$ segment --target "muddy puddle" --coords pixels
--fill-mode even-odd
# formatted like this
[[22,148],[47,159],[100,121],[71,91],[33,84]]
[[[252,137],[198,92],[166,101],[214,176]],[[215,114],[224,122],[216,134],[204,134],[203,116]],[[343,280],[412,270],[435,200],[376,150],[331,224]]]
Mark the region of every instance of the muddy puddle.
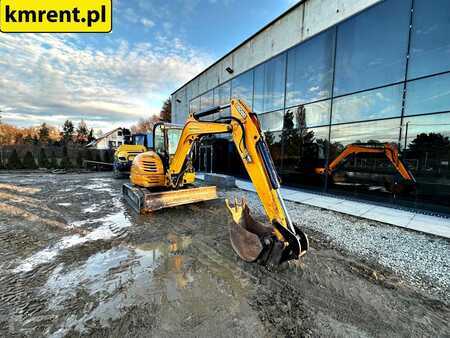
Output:
[[450,332],[447,322],[450,312],[447,303],[422,294],[388,272],[362,262],[356,257],[345,256],[327,245],[320,234],[310,234],[312,249],[303,261],[273,271],[238,260],[228,241],[229,218],[222,200],[166,210],[147,216],[137,216],[125,205],[120,196],[121,181],[113,180],[108,174],[60,175],[33,174],[25,175],[0,175],[0,261],[2,272],[0,279],[0,336],[163,336],[231,337],[308,336],[449,336]]

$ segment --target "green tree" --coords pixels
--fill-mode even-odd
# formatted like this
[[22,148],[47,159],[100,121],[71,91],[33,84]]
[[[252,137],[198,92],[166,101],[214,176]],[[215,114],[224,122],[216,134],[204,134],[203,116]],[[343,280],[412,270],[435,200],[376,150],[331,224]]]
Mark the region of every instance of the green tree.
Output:
[[163,106],[160,112],[160,119],[163,121],[167,122],[171,122],[171,101],[170,99],[166,99],[168,100],[164,101]]
[[66,120],[63,126],[62,139],[64,143],[65,144],[66,144],[73,141],[74,127],[73,123],[69,120]]
[[28,169],[36,169],[37,167],[35,159],[33,154],[31,151],[27,151],[23,159],[23,168]]
[[407,154],[409,158],[419,159],[419,164],[418,169],[431,171],[429,170],[433,169],[437,171],[440,165],[439,164],[443,159],[448,160],[450,149],[450,142],[449,137],[445,136],[440,133],[435,133],[423,133],[416,135],[416,138],[408,145]]
[[8,158],[7,167],[9,169],[13,169],[11,170],[18,169],[22,169],[23,167],[22,163],[20,159],[16,150],[15,148],[10,154]]
[[49,141],[49,133],[50,131],[45,122],[40,127],[38,133],[38,138],[40,143],[43,144],[47,144]]
[[85,144],[88,140],[89,135],[89,131],[86,124],[83,120],[81,120],[77,128],[76,133],[76,142],[80,144]]
[[88,138],[87,142],[90,143],[96,140],[96,138],[94,136],[94,130],[91,128],[89,132]]
[[49,168],[49,166],[50,164],[44,148],[41,148],[38,157],[38,164],[40,168]]

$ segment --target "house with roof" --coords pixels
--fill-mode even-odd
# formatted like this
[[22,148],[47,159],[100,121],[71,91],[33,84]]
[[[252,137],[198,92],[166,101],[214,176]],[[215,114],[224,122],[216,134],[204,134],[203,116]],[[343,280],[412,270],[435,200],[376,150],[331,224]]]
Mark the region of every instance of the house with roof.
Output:
[[131,138],[131,131],[126,128],[116,128],[104,134],[88,144],[87,147],[91,149],[103,150],[114,149],[118,148],[121,145],[125,143],[127,139]]

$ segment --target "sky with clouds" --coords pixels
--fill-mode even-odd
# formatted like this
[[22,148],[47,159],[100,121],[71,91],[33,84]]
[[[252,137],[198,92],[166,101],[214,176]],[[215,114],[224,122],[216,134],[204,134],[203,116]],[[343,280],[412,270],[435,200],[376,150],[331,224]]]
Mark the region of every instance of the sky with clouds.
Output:
[[60,126],[67,118],[77,122],[83,119],[93,128],[107,130],[119,126],[128,126],[136,122],[139,118],[157,114],[164,100],[176,89],[291,6],[295,1],[287,0],[113,0],[113,32],[109,34],[10,34],[0,33],[0,109],[3,122],[23,126],[30,126],[45,123]]

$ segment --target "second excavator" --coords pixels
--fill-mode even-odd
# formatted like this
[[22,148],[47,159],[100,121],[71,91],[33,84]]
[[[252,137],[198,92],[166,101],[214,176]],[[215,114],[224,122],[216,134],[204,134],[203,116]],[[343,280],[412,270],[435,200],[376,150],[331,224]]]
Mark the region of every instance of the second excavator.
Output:
[[[241,258],[248,262],[257,262],[270,267],[277,266],[287,261],[298,259],[305,254],[309,246],[307,236],[293,223],[280,193],[279,179],[257,117],[242,100],[233,99],[230,104],[210,108],[190,115],[183,127],[161,124],[155,126],[153,137],[153,149],[136,156],[132,164],[130,179],[132,184],[124,184],[123,189],[124,198],[139,212],[156,210],[166,207],[213,199],[217,197],[214,187],[190,187],[195,179],[195,173],[192,166],[194,146],[202,137],[215,134],[230,134],[243,163],[260,199],[270,225],[262,224],[251,217],[248,205],[244,201],[231,203],[226,199],[226,204],[232,216],[233,221],[229,231],[232,247]],[[208,121],[204,118],[217,114],[229,111],[228,116],[223,116],[214,121]]]

